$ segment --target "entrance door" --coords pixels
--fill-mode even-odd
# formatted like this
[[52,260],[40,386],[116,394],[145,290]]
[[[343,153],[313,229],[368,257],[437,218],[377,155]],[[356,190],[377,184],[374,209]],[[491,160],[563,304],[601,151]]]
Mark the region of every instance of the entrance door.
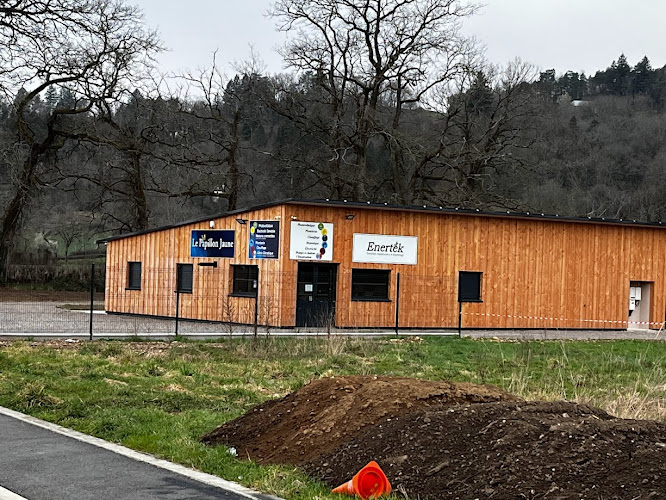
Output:
[[632,281],[630,284],[629,309],[628,329],[649,329],[651,325],[649,324],[650,318],[650,309],[651,287],[652,283],[648,282],[636,282]]
[[337,264],[330,264],[308,263],[300,262],[298,266],[296,327],[319,327],[334,326],[336,293]]

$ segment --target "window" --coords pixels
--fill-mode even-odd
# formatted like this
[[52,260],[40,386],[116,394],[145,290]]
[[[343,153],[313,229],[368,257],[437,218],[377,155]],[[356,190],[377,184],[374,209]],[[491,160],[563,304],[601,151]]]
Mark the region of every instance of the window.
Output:
[[193,285],[193,264],[177,264],[177,292],[182,293],[192,293]]
[[128,275],[127,290],[141,290],[141,262],[128,262]]
[[257,293],[258,266],[254,265],[233,265],[233,282],[232,295],[240,296],[255,297]]
[[481,297],[481,282],[482,272],[459,271],[459,289],[458,298],[459,302],[482,302]]
[[360,269],[352,269],[352,284],[351,297],[353,301],[389,301],[389,296],[390,270]]

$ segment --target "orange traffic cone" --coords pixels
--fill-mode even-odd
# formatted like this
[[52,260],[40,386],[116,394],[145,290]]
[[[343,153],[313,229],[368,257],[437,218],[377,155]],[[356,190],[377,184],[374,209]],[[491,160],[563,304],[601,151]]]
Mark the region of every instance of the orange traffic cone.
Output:
[[332,493],[335,493],[360,496],[362,499],[375,498],[390,494],[392,490],[390,483],[380,467],[375,461],[371,461],[364,467],[350,480],[332,490]]

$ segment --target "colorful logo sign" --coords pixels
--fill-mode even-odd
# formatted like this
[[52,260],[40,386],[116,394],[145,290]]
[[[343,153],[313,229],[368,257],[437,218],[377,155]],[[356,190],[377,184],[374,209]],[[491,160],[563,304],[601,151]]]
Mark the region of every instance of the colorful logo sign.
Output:
[[333,239],[333,229],[334,225],[331,223],[291,221],[290,248],[290,259],[297,260],[311,260],[332,261]]
[[248,245],[248,257],[251,259],[277,259],[279,256],[279,221],[250,221],[250,225]]
[[235,230],[192,230],[191,235],[191,257],[215,257],[234,258]]

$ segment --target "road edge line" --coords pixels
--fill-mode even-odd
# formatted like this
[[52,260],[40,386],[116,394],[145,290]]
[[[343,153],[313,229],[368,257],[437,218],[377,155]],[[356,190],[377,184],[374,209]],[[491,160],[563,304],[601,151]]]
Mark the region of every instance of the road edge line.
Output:
[[0,486],[0,500],[27,500],[26,498],[19,495],[11,491]]

